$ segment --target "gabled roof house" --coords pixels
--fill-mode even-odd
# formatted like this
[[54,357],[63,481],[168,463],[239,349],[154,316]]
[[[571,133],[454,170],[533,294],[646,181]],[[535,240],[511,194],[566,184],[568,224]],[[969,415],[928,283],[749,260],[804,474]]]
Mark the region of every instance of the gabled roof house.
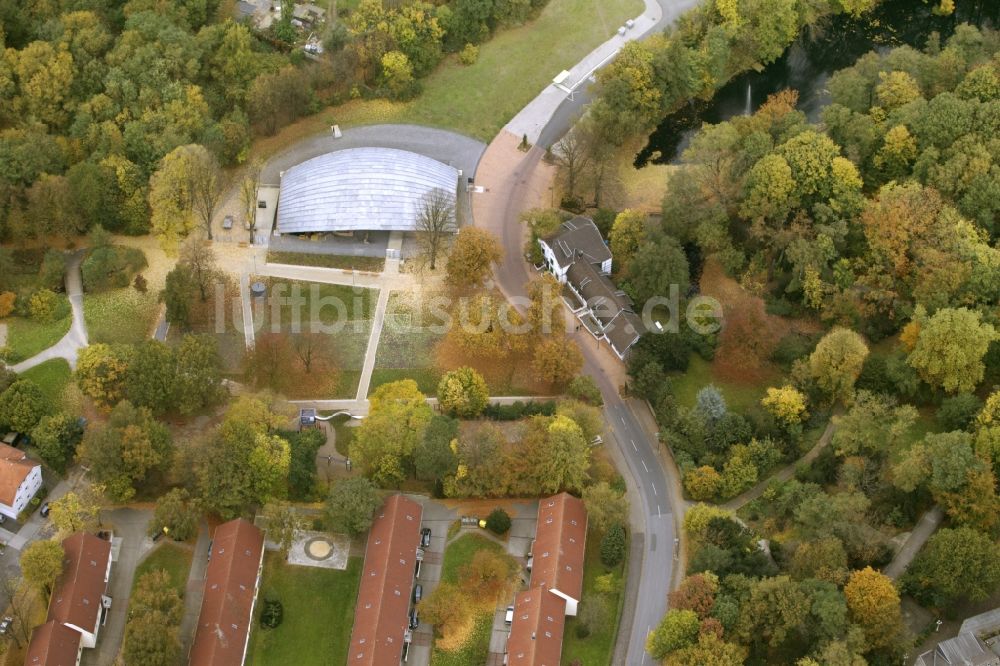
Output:
[[400,664],[405,644],[409,642],[408,613],[419,545],[422,508],[420,504],[400,494],[389,496],[378,511],[369,533],[349,649],[347,662],[349,666],[380,666]]
[[28,458],[23,451],[6,444],[0,444],[0,514],[15,519],[27,507],[29,502],[41,488],[42,482],[41,464]]
[[194,640],[189,655],[189,663],[193,666],[242,666],[245,660],[263,563],[264,547],[264,533],[247,520],[235,519],[216,527],[211,547],[210,559],[206,573],[205,589]]

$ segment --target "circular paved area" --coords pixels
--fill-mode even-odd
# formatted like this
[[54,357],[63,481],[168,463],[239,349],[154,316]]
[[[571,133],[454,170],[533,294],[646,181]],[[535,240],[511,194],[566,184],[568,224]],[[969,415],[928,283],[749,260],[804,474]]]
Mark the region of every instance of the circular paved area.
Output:
[[333,552],[333,546],[328,540],[323,537],[319,537],[311,540],[306,544],[305,551],[308,556],[314,560],[321,561],[329,558]]
[[311,158],[334,151],[368,146],[394,148],[413,152],[430,157],[462,171],[464,176],[474,176],[479,160],[486,148],[484,143],[454,132],[425,126],[398,124],[381,124],[343,129],[341,139],[335,139],[330,131],[302,140],[269,160],[262,170],[261,179],[262,184],[278,185],[280,172]]

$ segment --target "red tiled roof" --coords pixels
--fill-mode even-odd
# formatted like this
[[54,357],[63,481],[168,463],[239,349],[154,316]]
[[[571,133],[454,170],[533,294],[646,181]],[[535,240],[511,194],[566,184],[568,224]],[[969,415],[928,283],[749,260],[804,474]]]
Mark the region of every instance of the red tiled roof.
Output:
[[189,663],[195,666],[242,666],[251,624],[259,571],[264,551],[264,536],[262,531],[246,520],[236,519],[220,525],[214,533],[209,564],[206,573],[205,590],[194,641],[189,656]]
[[408,614],[416,562],[416,551],[419,545],[422,510],[421,505],[397,493],[388,498],[379,510],[370,530],[347,662],[349,666],[381,666],[400,663],[405,633],[408,626]]
[[80,633],[54,620],[51,620],[33,629],[25,660],[25,666],[75,666],[82,636]]
[[539,586],[558,590],[570,598],[580,601],[582,593],[584,560],[586,542],[587,514],[583,501],[566,493],[562,493],[553,497],[542,499],[539,506],[535,540],[532,551],[533,559],[531,578],[531,587]]
[[534,587],[518,594],[515,599],[513,620],[507,646],[509,666],[559,666],[560,662],[565,621],[565,600],[541,587]]
[[89,632],[93,631],[101,612],[101,599],[107,588],[106,576],[111,555],[111,543],[91,534],[79,532],[66,538],[62,543],[65,554],[63,571],[50,602],[48,618],[65,624],[71,624]]
[[24,452],[8,445],[0,443],[0,502],[8,506],[14,506],[18,489],[30,473],[39,463],[27,459]]

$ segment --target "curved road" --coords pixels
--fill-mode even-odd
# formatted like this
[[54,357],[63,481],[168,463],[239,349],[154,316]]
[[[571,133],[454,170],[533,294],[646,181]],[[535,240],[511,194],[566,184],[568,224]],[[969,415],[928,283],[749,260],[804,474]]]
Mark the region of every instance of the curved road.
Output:
[[[683,518],[683,502],[677,475],[671,464],[661,459],[655,426],[640,418],[631,402],[623,400],[619,393],[620,364],[605,350],[600,350],[591,336],[576,334],[585,359],[584,372],[595,379],[605,401],[604,416],[617,448],[617,459],[625,463],[631,482],[633,536],[632,561],[626,592],[626,605],[614,661],[632,666],[656,662],[645,652],[645,640],[650,630],[657,625],[667,610],[667,595],[673,583],[678,552],[677,523]],[[544,204],[552,174],[540,163],[545,149],[558,141],[578,119],[592,96],[586,89],[595,67],[587,63],[598,63],[597,68],[609,61],[608,50],[615,53],[624,40],[614,37],[574,68],[566,81],[575,91],[572,95],[549,86],[505,127],[489,146],[481,161],[476,183],[486,189],[473,200],[475,223],[494,232],[502,241],[506,258],[496,271],[497,284],[507,297],[526,297],[526,285],[530,278],[528,266],[522,257],[525,237],[519,218],[524,209]],[[636,39],[663,30],[699,0],[646,0],[646,12],[636,20]],[[535,144],[527,153],[517,153],[515,148],[524,134]],[[553,94],[562,94],[563,100],[553,105]]]

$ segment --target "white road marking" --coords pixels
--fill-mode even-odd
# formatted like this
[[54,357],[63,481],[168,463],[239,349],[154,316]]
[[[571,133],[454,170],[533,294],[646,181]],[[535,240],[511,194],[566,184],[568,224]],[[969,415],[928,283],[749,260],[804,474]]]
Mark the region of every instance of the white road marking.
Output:
[[637,451],[637,447],[634,441],[635,440],[630,440],[634,450]]
[[660,506],[661,505],[657,504],[657,516],[660,517],[661,517],[661,513]]
[[644,460],[641,460],[641,462],[644,468],[647,473],[649,472],[649,469]]
[[653,491],[655,496],[658,496],[658,493],[655,484],[651,484]]
[[620,418],[622,422],[623,425],[625,425],[625,420],[623,416],[620,416]]

